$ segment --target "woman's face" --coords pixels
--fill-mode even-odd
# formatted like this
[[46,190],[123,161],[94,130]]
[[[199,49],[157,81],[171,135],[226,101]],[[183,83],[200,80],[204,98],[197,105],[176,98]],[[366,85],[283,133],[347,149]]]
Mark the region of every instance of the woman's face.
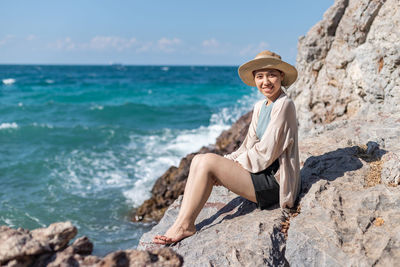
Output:
[[279,71],[280,70],[272,69],[262,69],[260,70],[256,70],[254,73],[254,77],[256,85],[259,91],[270,100],[274,101],[278,98],[281,93],[281,82],[283,81],[284,77],[284,73]]

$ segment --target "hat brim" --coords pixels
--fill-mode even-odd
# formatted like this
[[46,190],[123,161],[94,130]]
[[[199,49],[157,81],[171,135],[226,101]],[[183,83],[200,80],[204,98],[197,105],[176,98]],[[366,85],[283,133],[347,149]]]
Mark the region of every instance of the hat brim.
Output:
[[296,68],[290,64],[276,58],[263,57],[263,58],[254,59],[244,64],[239,67],[238,72],[240,77],[244,83],[250,86],[256,87],[253,74],[254,71],[257,70],[270,68],[271,69],[276,69],[282,71],[285,75],[283,80],[281,84],[287,88],[296,81],[298,74]]

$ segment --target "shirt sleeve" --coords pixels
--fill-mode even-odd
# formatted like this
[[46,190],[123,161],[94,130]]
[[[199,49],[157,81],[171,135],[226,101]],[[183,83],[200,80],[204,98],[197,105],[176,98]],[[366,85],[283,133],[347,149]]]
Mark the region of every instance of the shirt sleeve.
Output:
[[250,172],[255,173],[265,169],[284,152],[287,147],[294,142],[294,135],[296,132],[294,128],[297,124],[294,104],[290,101],[284,99],[283,104],[277,106],[277,107],[271,114],[271,120],[264,134],[261,139],[250,147],[240,153],[234,160],[238,162],[246,169]]

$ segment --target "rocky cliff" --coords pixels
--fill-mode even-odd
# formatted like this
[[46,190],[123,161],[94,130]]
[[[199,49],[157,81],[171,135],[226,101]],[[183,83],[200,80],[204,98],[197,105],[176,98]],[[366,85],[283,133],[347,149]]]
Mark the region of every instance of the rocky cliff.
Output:
[[[320,21],[303,37],[299,37],[297,67],[299,71],[299,80],[288,90],[296,104],[300,128],[300,148],[302,188],[298,216],[282,214],[277,206],[265,211],[256,210],[255,205],[220,188],[215,188],[197,222],[197,233],[171,247],[185,258],[185,264],[203,266],[227,265],[276,266],[395,266],[400,260],[400,214],[400,115],[399,110],[400,98],[400,2],[392,0],[385,1],[365,0],[337,0]],[[159,247],[150,242],[153,235],[163,233],[176,217],[180,203],[180,198],[169,207],[161,222],[141,238],[139,249]]]
[[373,116],[379,112],[394,113],[399,111],[400,95],[399,75],[400,57],[400,21],[399,0],[361,0],[357,1],[347,0],[337,0],[334,4],[324,15],[324,19],[311,28],[307,35],[299,38],[297,62],[297,67],[300,77],[290,92],[296,103],[299,121],[302,129],[307,130],[318,124],[330,122],[341,119],[347,119],[358,115],[362,117]]

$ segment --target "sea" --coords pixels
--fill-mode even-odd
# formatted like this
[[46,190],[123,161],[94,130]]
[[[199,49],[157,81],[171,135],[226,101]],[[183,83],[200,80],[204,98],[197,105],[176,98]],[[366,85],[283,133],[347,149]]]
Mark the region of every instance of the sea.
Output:
[[115,250],[136,248],[142,234],[150,230],[153,224],[131,222],[132,210],[148,198],[154,182],[172,165],[178,165],[182,157],[201,148],[214,143],[217,137],[242,115],[252,109],[254,103],[263,96],[254,88],[248,87],[239,80],[236,66],[136,66],[114,65],[99,66],[13,65],[0,65],[0,225],[30,229],[45,227],[54,222],[69,221],[78,228],[78,237],[86,235],[94,244],[94,255],[102,256]]

